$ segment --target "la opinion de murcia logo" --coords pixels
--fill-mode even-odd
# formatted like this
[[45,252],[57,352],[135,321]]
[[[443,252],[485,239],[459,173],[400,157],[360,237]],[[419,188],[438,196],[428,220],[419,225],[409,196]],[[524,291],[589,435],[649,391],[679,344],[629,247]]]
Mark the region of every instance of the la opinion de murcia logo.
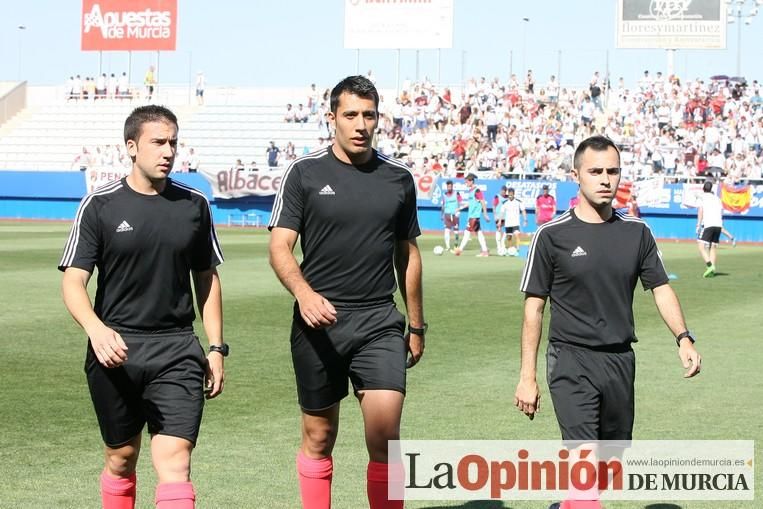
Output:
[[142,11],[124,11],[120,12],[110,11],[102,13],[100,4],[95,3],[89,13],[84,14],[84,32],[89,33],[91,29],[96,28],[100,30],[104,39],[122,38],[126,37],[135,38],[170,38],[171,15],[170,11],[155,11],[148,8]]

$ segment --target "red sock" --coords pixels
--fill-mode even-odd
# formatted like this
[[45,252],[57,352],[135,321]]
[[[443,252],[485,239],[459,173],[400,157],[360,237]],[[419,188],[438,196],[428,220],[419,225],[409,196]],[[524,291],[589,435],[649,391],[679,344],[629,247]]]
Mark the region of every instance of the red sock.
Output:
[[403,509],[403,500],[388,500],[388,482],[389,480],[387,463],[369,462],[367,470],[367,491],[370,509]]
[[194,509],[195,494],[192,482],[177,482],[175,483],[162,483],[157,485],[156,492],[155,501],[157,509]]
[[103,509],[134,509],[136,494],[136,477],[135,473],[126,478],[115,478],[110,476],[103,472],[100,478],[101,492]]
[[307,457],[304,453],[300,451],[297,457],[297,470],[299,479],[300,491],[303,509],[330,509],[331,505],[331,486],[333,471],[333,461],[331,457],[319,459],[314,459]]

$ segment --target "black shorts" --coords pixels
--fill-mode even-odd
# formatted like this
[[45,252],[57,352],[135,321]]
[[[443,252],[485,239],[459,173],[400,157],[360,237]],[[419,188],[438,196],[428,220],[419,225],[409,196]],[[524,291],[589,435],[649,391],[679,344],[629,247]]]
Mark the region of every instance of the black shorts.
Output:
[[514,232],[519,233],[520,231],[520,227],[518,226],[506,226],[504,229],[505,233],[509,235],[512,235]]
[[204,384],[206,356],[197,336],[192,331],[149,334],[120,333],[128,348],[128,359],[121,367],[107,368],[99,364],[89,340],[85,366],[89,388],[104,443],[111,447],[121,446],[140,433],[147,422],[149,433],[174,436],[186,439],[195,445],[198,436],[204,403]]
[[348,305],[333,304],[337,311],[337,323],[331,327],[320,329],[312,329],[303,321],[295,303],[291,337],[291,347],[299,404],[304,410],[315,411],[329,408],[348,395],[348,378],[352,383],[354,391],[381,389],[394,390],[405,394],[407,349],[404,339],[405,318],[396,308],[392,300],[383,303]]
[[601,351],[565,343],[549,342],[547,350],[547,381],[563,440],[568,441],[612,440],[631,440],[634,418],[634,399],[635,355],[629,344],[616,351]]
[[704,227],[701,232],[699,239],[704,242],[710,244],[719,244],[722,228],[720,227]]

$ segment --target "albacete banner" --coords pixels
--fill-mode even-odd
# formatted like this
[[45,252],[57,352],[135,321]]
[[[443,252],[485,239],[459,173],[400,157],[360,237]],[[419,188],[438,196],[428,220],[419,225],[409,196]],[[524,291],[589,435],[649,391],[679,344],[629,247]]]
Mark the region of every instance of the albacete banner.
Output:
[[81,32],[81,50],[89,51],[174,51],[176,47],[177,19],[177,0],[83,0]]

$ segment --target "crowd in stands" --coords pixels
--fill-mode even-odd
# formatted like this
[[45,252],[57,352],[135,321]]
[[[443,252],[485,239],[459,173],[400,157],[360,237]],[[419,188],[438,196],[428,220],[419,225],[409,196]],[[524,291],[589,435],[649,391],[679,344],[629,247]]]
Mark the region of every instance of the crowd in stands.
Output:
[[[744,181],[763,178],[763,100],[760,83],[720,77],[683,82],[679,77],[645,71],[635,87],[626,87],[622,77],[615,84],[595,71],[586,87],[562,87],[554,75],[540,85],[530,70],[522,80],[513,75],[506,81],[471,78],[456,95],[447,87],[437,87],[428,80],[404,83],[396,97],[382,97],[376,142],[378,151],[400,159],[416,172],[457,178],[473,172],[480,178],[528,178],[567,180],[576,143],[593,134],[605,134],[621,148],[624,173],[631,180],[660,176],[672,182],[710,175],[726,175],[730,181]],[[298,150],[291,141],[282,149],[272,143],[266,150],[268,168],[284,167],[300,155],[331,143],[332,133],[328,120],[330,92],[311,85],[304,97],[286,106],[283,120],[287,123],[307,123],[318,127],[317,144]],[[126,73],[120,78],[104,74],[95,80],[70,78],[70,98],[119,98],[126,89]],[[77,160],[104,160],[113,165],[130,163],[122,148],[106,146],[79,155]],[[177,168],[190,168],[190,158],[179,156]],[[239,165],[246,170],[260,170],[255,163]]]
[[107,74],[103,73],[99,76],[95,77],[87,76],[83,78],[79,74],[69,77],[66,83],[66,94],[67,102],[74,101],[92,101],[109,99],[110,100],[121,99],[119,100],[131,99],[133,95],[130,88],[127,73],[123,72],[119,77],[114,73]]
[[625,175],[634,179],[662,176],[669,180],[680,180],[712,174],[726,175],[733,181],[761,179],[763,132],[763,100],[757,80],[750,84],[722,79],[704,81],[699,79],[685,83],[675,76],[664,77],[658,72],[653,78],[647,70],[635,88],[626,88],[622,78],[613,86],[595,71],[587,88],[578,89],[561,88],[553,75],[544,86],[538,86],[530,70],[521,84],[514,74],[507,84],[483,78],[469,80],[458,98],[447,88],[437,88],[429,82],[406,84],[395,101],[382,101],[377,148],[381,153],[400,158],[416,171],[456,178],[472,172],[482,178],[510,178],[516,176],[554,180],[566,180],[571,169],[574,146],[588,135],[601,134],[608,136],[621,148]]
[[[88,169],[117,168],[130,169],[132,165],[131,159],[124,146],[120,144],[108,145],[89,147],[83,146],[80,152],[72,159],[71,169],[84,171]],[[183,141],[178,143],[176,159],[173,172],[197,172],[200,166],[200,159],[196,150],[192,147],[187,147]]]

